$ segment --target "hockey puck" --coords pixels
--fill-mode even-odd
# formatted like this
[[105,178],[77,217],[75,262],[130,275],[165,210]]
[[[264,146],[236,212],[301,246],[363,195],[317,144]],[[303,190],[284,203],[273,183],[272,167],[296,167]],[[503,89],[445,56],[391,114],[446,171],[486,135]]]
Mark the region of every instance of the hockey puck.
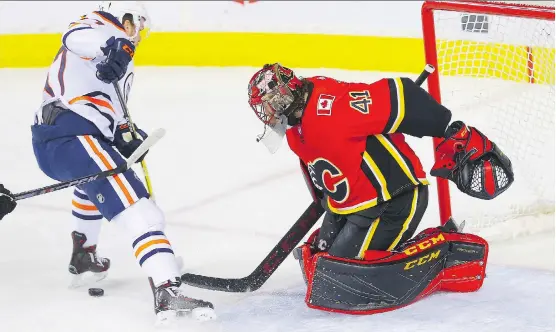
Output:
[[92,296],[96,297],[100,297],[104,295],[104,290],[101,288],[89,288],[88,291],[89,295]]

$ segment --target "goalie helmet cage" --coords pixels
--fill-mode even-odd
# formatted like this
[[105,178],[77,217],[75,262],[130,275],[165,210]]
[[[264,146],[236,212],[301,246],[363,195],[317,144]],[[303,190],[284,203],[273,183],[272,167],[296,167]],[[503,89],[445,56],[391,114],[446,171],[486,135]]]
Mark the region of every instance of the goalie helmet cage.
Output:
[[[503,226],[507,234],[508,220],[523,220],[510,231],[514,234],[522,232],[519,228],[524,227],[533,232],[530,227],[553,228],[553,217],[542,225],[534,225],[532,216],[554,213],[554,111],[555,107],[554,90],[554,1],[534,2],[452,1],[424,1],[421,12],[426,62],[438,69],[428,78],[428,91],[437,100],[453,111],[453,120],[462,120],[486,133],[512,161],[516,181],[508,191],[491,201],[482,201],[464,195],[456,189],[451,191],[449,181],[437,178],[440,220],[444,224],[452,214],[456,220],[465,220],[469,231],[478,231]],[[441,140],[436,138],[432,140],[435,147]]]

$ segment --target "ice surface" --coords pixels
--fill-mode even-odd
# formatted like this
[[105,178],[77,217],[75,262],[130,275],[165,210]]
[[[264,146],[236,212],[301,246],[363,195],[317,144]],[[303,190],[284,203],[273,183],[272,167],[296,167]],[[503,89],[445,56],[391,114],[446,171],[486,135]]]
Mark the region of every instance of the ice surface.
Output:
[[[159,127],[167,128],[167,136],[148,154],[147,161],[158,203],[167,214],[167,233],[176,253],[183,256],[186,271],[224,277],[241,277],[250,273],[311,201],[295,158],[285,145],[274,156],[254,140],[263,129],[247,104],[247,83],[255,68],[155,68],[139,67],[129,105],[134,120],[147,132]],[[505,221],[481,233],[491,241],[490,261],[484,286],[479,292],[467,294],[441,293],[403,309],[379,315],[358,317],[326,313],[307,308],[303,302],[304,287],[297,263],[290,257],[259,291],[243,294],[220,293],[191,288],[190,294],[214,302],[220,318],[208,324],[182,323],[175,331],[327,331],[474,331],[554,331],[554,214]],[[22,201],[17,211],[0,222],[0,331],[155,331],[152,298],[147,280],[133,258],[131,244],[119,226],[104,222],[99,247],[100,254],[111,258],[113,263],[109,276],[98,285],[105,289],[105,297],[91,298],[85,289],[69,290],[67,267],[71,250],[70,189]],[[30,127],[34,109],[39,105],[46,72],[42,69],[2,69],[0,73],[2,125],[0,132],[0,181],[13,191],[18,192],[53,183],[36,166],[31,145]],[[298,70],[304,76],[324,74],[347,80],[371,81],[388,74],[324,70]],[[455,215],[476,208],[497,210],[497,200],[486,203],[469,198],[455,204]],[[410,138],[410,143],[422,157],[425,169],[432,167],[431,141]],[[432,198],[420,228],[438,224],[437,209]],[[509,190],[507,196],[520,194]]]

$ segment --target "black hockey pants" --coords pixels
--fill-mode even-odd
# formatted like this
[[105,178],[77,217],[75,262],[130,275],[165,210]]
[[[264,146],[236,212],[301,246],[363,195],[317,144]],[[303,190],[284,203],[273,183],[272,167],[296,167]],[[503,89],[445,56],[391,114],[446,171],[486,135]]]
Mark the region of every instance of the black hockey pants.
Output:
[[365,250],[393,250],[413,236],[423,216],[428,204],[428,186],[417,186],[412,190],[395,197],[388,201],[368,209],[348,215],[339,215],[327,211],[324,218],[319,234],[314,244],[320,251],[326,251],[333,256],[349,258],[363,258]]

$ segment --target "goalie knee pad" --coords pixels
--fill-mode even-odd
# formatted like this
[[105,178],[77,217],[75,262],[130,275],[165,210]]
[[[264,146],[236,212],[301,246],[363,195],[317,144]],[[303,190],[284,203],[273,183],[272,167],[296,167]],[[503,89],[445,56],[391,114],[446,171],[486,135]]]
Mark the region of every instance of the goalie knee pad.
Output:
[[446,131],[445,138],[435,149],[440,156],[431,170],[431,175],[448,179],[454,182],[459,190],[473,197],[489,200],[494,198],[509,188],[514,180],[514,176],[511,161],[499,148],[477,129],[473,127],[467,127],[462,121],[456,121],[450,125]]

